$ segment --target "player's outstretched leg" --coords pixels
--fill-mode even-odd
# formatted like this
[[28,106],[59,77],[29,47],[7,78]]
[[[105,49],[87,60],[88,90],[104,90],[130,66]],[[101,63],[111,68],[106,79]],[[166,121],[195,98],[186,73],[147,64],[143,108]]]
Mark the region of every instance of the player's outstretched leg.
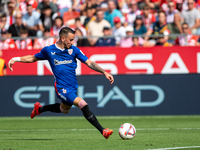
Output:
[[76,99],[75,102],[76,103],[77,101],[78,105],[76,105],[80,108],[83,113],[84,117],[94,126],[98,129],[105,138],[108,139],[113,132],[114,131],[107,128],[106,129],[101,126],[98,121],[95,115],[91,112],[87,103],[83,100],[78,98],[79,100]]
[[61,112],[60,108],[60,104],[59,103],[48,105],[43,106],[38,102],[37,101],[34,105],[34,108],[31,114],[31,118],[33,119],[36,115],[39,115],[43,112],[50,111],[56,113],[60,113]]

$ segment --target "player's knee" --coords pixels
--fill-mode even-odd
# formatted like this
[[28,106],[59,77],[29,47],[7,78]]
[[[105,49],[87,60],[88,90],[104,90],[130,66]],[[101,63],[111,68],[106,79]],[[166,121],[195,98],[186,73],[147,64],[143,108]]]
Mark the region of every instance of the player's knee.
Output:
[[79,102],[78,107],[80,110],[85,106],[88,105],[83,99]]
[[68,114],[69,110],[63,110],[65,109],[61,110],[62,113],[67,114]]
[[60,104],[60,109],[62,113],[66,114],[70,111],[67,109],[63,109]]

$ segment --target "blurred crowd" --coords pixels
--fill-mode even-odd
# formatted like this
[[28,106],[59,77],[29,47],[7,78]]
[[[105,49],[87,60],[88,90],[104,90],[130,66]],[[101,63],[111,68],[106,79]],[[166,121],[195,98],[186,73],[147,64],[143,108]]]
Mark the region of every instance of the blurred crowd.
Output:
[[[65,25],[74,29],[76,33],[76,37],[74,43],[77,46],[105,46],[134,47],[143,46],[148,47],[157,45],[170,46],[174,45],[187,46],[196,46],[200,45],[200,0],[2,0],[0,6],[0,49],[40,49],[46,46],[53,44],[57,41],[59,30]],[[177,36],[169,36],[173,34],[182,34]],[[16,37],[21,37],[20,39],[16,39]]]

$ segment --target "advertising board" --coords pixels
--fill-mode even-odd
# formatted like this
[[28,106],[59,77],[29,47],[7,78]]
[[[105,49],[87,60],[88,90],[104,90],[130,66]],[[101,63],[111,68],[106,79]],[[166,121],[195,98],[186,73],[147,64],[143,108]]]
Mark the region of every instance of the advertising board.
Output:
[[[87,101],[92,111],[97,115],[179,115],[200,114],[199,105],[200,107],[200,91],[199,93],[200,85],[200,74],[171,75],[158,75],[118,75],[114,76],[115,80],[114,84],[110,85],[109,81],[102,75],[91,76],[85,75],[77,77],[79,85],[77,95]],[[43,105],[48,104],[53,104],[60,101],[56,96],[53,85],[53,76],[8,76],[6,77],[1,77],[0,80],[1,85],[0,90],[1,99],[0,102],[1,109],[0,110],[0,116],[29,116],[35,102],[38,101]],[[72,116],[82,115],[81,111],[77,108],[73,107],[67,115]],[[48,112],[41,115],[44,116],[63,115],[65,114],[55,114]]]

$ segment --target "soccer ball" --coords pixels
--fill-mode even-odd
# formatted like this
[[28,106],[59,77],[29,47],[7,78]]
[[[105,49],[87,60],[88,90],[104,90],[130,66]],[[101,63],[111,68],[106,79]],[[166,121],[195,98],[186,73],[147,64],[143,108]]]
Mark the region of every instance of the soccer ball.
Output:
[[132,124],[128,123],[125,123],[121,125],[119,129],[119,135],[121,138],[125,140],[129,140],[133,138],[134,137],[136,133],[136,129]]

